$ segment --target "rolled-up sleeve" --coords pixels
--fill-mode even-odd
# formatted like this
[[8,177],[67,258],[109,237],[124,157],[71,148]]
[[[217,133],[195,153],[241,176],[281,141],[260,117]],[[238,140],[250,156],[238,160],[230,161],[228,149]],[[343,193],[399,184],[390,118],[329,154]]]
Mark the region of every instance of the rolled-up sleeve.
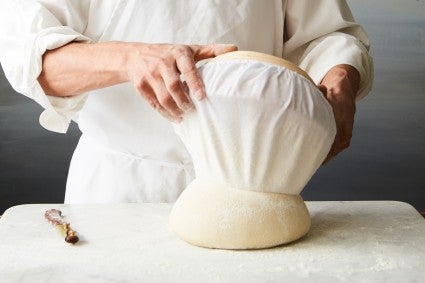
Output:
[[45,109],[40,116],[40,124],[45,128],[52,131],[63,133],[67,131],[70,122],[82,108],[87,98],[86,94],[69,97],[56,97],[46,95],[37,80],[42,70],[42,57],[45,52],[65,45],[72,41],[91,42],[90,38],[83,35],[87,20],[85,18],[90,1],[43,1],[16,0],[12,1],[0,1],[0,60],[2,67],[9,82],[16,91],[25,95],[37,102]]
[[286,5],[285,16],[285,39],[283,53],[283,57],[297,64],[308,73],[318,85],[326,74],[333,66],[341,64],[347,64],[352,66],[357,69],[360,75],[360,86],[357,95],[357,99],[361,99],[368,94],[372,87],[374,75],[373,64],[372,58],[369,54],[369,40],[367,35],[361,26],[356,23],[346,2],[342,0],[317,0],[313,1],[305,0],[288,0]]

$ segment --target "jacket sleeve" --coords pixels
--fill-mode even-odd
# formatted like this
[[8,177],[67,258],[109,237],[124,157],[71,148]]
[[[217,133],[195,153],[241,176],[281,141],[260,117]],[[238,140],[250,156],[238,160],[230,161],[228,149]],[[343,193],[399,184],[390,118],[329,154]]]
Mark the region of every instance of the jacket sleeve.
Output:
[[7,78],[14,89],[39,103],[45,109],[40,116],[40,124],[48,130],[65,133],[71,120],[83,106],[87,96],[86,94],[70,97],[55,97],[46,95],[37,80],[42,70],[42,56],[46,51],[60,47],[72,41],[80,41],[91,42],[91,40],[82,34],[87,24],[87,14],[89,9],[90,1],[52,0],[39,1],[27,0],[15,0],[11,1],[0,1],[0,62]]
[[356,68],[360,74],[360,87],[357,95],[357,99],[361,99],[368,94],[372,87],[374,74],[372,59],[368,53],[369,47],[369,40],[367,35],[361,26],[356,23],[345,0],[288,0],[286,4],[285,13],[285,37],[283,51],[283,57],[297,64],[308,73],[317,84],[320,83],[323,78],[332,67],[339,64],[348,64]]

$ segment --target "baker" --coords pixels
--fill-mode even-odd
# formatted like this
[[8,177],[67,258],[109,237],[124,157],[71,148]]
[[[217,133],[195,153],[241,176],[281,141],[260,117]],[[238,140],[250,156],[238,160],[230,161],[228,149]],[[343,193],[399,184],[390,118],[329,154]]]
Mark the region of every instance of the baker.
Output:
[[7,78],[15,90],[33,99],[45,108],[40,117],[40,124],[48,130],[65,133],[71,120],[77,121],[82,134],[70,164],[65,199],[65,203],[104,202],[174,202],[194,176],[192,161],[186,149],[174,132],[170,120],[176,123],[184,119],[184,114],[195,110],[192,99],[203,100],[207,95],[195,65],[197,61],[239,49],[256,51],[285,58],[304,69],[322,89],[333,108],[337,130],[336,138],[328,157],[330,159],[349,145],[354,121],[355,100],[363,97],[370,91],[373,78],[372,63],[368,51],[369,41],[363,29],[355,22],[345,1],[335,0],[310,1],[306,0],[294,0],[186,1],[155,0],[137,1],[88,1],[53,0],[33,1],[16,0],[0,2],[0,60]]

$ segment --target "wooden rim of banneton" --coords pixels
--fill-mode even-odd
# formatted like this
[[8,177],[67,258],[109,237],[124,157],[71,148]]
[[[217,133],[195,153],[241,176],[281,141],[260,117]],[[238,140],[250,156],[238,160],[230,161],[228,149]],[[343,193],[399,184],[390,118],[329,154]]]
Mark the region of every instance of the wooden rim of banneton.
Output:
[[293,63],[282,58],[267,54],[258,52],[250,51],[235,51],[231,52],[225,53],[211,59],[210,61],[233,60],[254,60],[281,66],[295,72],[309,80],[315,85],[315,84],[311,77],[303,70]]

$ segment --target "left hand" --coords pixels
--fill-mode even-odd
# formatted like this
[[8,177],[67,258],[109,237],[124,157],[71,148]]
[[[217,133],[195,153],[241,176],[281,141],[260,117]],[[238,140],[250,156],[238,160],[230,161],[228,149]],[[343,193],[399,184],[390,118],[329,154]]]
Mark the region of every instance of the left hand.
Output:
[[337,65],[330,69],[319,85],[319,89],[323,92],[326,98],[333,108],[337,131],[334,142],[327,157],[323,163],[327,162],[345,149],[349,147],[351,139],[354,122],[354,118],[356,109],[355,100],[359,86],[360,78],[359,72],[353,67],[349,65]]

